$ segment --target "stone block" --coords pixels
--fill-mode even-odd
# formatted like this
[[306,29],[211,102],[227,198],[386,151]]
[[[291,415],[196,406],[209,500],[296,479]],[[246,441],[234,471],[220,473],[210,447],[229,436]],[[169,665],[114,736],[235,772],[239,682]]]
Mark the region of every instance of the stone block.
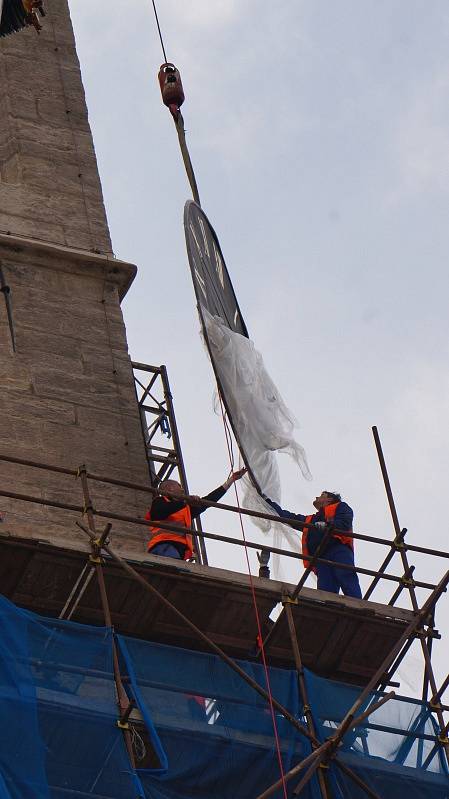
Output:
[[0,182],[11,183],[16,185],[20,182],[21,174],[21,165],[17,154],[13,154],[2,161],[0,168]]
[[[20,214],[5,213],[0,210],[0,231],[15,235],[39,239],[43,238],[48,241],[56,244],[65,245],[66,243],[63,226],[52,222],[46,222],[44,227],[40,220],[34,218],[33,215],[27,216]],[[0,209],[2,208],[0,200]],[[89,242],[91,238],[89,234]]]
[[35,422],[30,414],[26,419],[19,419],[11,417],[6,418],[0,417],[0,431],[1,451],[21,458],[30,458],[34,456],[34,460],[45,460],[42,456],[44,451],[43,442],[40,426]]
[[46,398],[64,400],[81,406],[94,407],[112,411],[119,409],[131,412],[137,412],[136,401],[130,389],[126,391],[110,382],[102,381],[90,377],[65,374],[48,367],[33,370],[32,383],[35,394],[41,398]]
[[19,353],[26,353],[28,357],[45,358],[51,361],[54,355],[60,356],[71,357],[74,351],[81,352],[81,343],[76,339],[58,335],[54,332],[42,332],[32,328],[29,329],[22,327],[17,330],[17,344]]
[[23,419],[30,415],[36,420],[43,420],[62,425],[75,424],[76,422],[75,407],[71,404],[66,402],[53,401],[48,399],[42,400],[32,395],[31,392],[19,391],[12,389],[7,389],[3,386],[0,395],[0,416],[7,421],[11,419]]
[[3,390],[8,390],[31,391],[31,375],[28,368],[18,362],[12,351],[5,352],[2,347],[2,352],[0,358],[0,385]]

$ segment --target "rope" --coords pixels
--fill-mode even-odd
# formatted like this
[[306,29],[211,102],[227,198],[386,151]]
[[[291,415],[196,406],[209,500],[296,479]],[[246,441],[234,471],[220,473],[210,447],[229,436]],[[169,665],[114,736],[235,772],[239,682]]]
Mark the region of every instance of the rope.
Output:
[[[268,668],[266,660],[265,651],[255,589],[251,569],[244,526],[242,516],[240,512],[240,502],[236,483],[234,481],[234,488],[237,506],[239,509],[239,517],[246,558],[247,565],[258,634],[258,644],[260,648],[266,683],[275,740],[277,756],[278,760],[283,790],[284,799],[288,799],[286,783],[281,754],[279,737],[274,709]],[[231,435],[220,393],[219,396],[228,454],[232,472],[234,464],[234,459]]]
[[168,60],[166,54],[163,39],[159,22],[159,20],[156,7],[155,0],[152,0],[152,3],[156,22],[162,49],[164,59],[164,63],[167,63]]

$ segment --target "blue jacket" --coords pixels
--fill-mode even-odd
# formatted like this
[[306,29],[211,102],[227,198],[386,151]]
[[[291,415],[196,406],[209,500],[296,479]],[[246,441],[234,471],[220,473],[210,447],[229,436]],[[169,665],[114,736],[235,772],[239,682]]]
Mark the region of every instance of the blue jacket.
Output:
[[[338,507],[335,516],[334,525],[337,530],[348,531],[352,530],[353,515],[353,511],[347,503],[341,502]],[[296,514],[282,508],[275,502],[264,495],[265,501],[276,511],[281,518],[290,519],[300,522],[305,522],[306,516],[302,514]],[[313,515],[311,520],[313,523],[325,520],[324,510],[321,509]]]

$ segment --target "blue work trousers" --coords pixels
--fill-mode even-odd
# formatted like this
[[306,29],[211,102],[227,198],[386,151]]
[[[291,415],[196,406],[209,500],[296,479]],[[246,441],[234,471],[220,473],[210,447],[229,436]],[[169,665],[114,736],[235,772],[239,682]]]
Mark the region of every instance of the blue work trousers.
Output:
[[181,553],[177,547],[173,544],[169,542],[160,542],[151,549],[149,554],[154,555],[158,555],[171,558],[182,559],[183,557]]
[[[329,566],[324,564],[317,564],[317,569],[318,589],[338,594],[341,588],[344,595],[358,598],[362,598],[357,572],[347,569],[339,569],[337,565],[333,566]],[[327,560],[331,560],[338,564],[345,564],[354,566],[354,555],[353,551],[349,546],[338,541],[334,541],[321,556]]]

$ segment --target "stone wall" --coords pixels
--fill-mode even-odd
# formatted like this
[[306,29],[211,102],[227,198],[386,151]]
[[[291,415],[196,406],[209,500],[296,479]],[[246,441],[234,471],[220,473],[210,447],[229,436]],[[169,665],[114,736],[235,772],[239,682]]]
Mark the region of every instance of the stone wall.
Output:
[[[89,471],[120,480],[149,484],[149,476],[131,365],[120,303],[135,276],[136,268],[113,257],[67,0],[51,0],[40,36],[31,28],[0,41],[0,264],[10,291],[17,350],[13,351],[4,299],[0,294],[0,454],[75,469],[85,463]],[[78,514],[0,496],[0,510],[4,517],[0,534],[48,541],[54,544],[85,549],[88,543],[75,524]],[[0,461],[0,489],[78,506],[84,503],[79,479]],[[95,507],[101,510],[143,517],[149,500],[148,494],[94,482],[91,487]],[[114,545],[141,556],[147,534],[144,527],[115,524]]]
[[[12,348],[4,299],[0,296],[0,453],[74,469],[85,463],[89,471],[121,480],[148,484],[149,480],[142,431],[119,299],[134,276],[135,268],[117,260],[0,235],[0,261],[10,292],[17,351]],[[0,506],[5,518],[0,533],[31,537],[76,546],[84,539],[75,526],[71,515],[42,507],[0,498]],[[74,479],[0,462],[0,485],[3,490],[30,494],[77,505],[82,504],[81,484]],[[144,514],[149,497],[130,490],[94,483],[92,489],[96,507],[133,516]],[[128,548],[135,546],[140,555],[143,551],[145,528],[118,525]]]
[[0,231],[53,242],[82,249],[111,253],[111,245],[105,212],[72,27],[66,0],[52,0],[46,4],[48,12],[40,35],[32,28],[0,40]]

